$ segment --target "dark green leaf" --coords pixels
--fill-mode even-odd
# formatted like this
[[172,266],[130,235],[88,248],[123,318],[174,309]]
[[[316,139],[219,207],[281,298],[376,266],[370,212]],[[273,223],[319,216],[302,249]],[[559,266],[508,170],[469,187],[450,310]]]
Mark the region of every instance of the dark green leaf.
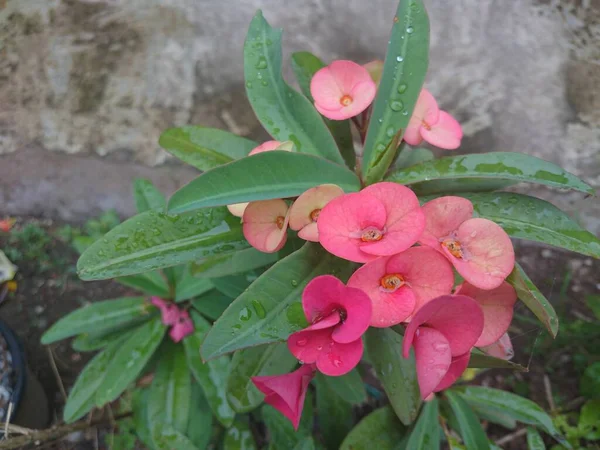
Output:
[[424,81],[428,66],[429,40],[429,20],[423,2],[419,0],[400,0],[393,22],[390,40],[388,44],[382,76],[374,103],[364,148],[363,172],[368,185],[380,181],[394,159],[398,143],[409,122]]
[[235,413],[227,403],[226,384],[230,371],[230,358],[225,356],[204,363],[200,356],[200,347],[205,335],[210,328],[210,324],[198,314],[192,311],[191,313],[194,323],[195,329],[194,333],[183,340],[188,364],[197,382],[200,386],[208,403],[214,414],[223,426],[228,427],[232,425]]
[[258,143],[222,130],[197,126],[186,126],[181,128],[174,128],[164,131],[160,137],[159,142],[160,146],[184,162],[204,171],[246,156],[256,147]]
[[600,400],[588,400],[582,407],[580,413],[578,427],[579,430],[585,434],[587,440],[596,440],[600,439]]
[[292,356],[285,343],[255,347],[236,352],[233,357],[231,365],[231,371],[227,383],[227,398],[229,403],[235,411],[241,413],[250,411],[258,406],[263,400],[264,396],[253,384],[251,380],[253,376],[273,375],[287,373],[297,364],[297,360]]
[[352,450],[367,449],[371,448],[379,450],[396,450],[396,446],[403,437],[405,433],[405,428],[399,420],[391,407],[387,406],[374,411],[360,421],[350,432],[341,444],[340,450]]
[[588,307],[593,313],[596,319],[600,321],[600,295],[588,295],[585,299],[586,303]]
[[338,185],[346,192],[352,192],[360,189],[359,181],[355,174],[345,167],[316,156],[279,150],[258,154],[232,162],[205,172],[176,192],[170,199],[168,206],[170,212],[180,213],[202,208],[245,202],[298,196],[310,188],[329,183]]
[[212,283],[207,279],[198,278],[192,275],[189,266],[185,266],[177,280],[175,286],[175,301],[179,302],[199,296],[208,292],[213,289]]
[[[310,82],[315,73],[326,65],[321,60],[310,52],[297,52],[292,54],[292,68],[298,81],[301,91],[309,100],[312,104],[314,102],[310,90]],[[331,120],[323,117],[323,120],[333,136],[348,167],[354,169],[356,162],[356,157],[351,129],[349,120]]]
[[285,450],[294,449],[306,437],[310,437],[313,431],[313,420],[314,422],[313,412],[312,399],[309,391],[305,399],[303,411],[298,430],[296,431],[290,421],[277,410],[270,405],[263,405],[261,412],[262,419],[268,431],[269,447],[270,450]]
[[132,400],[133,419],[136,433],[138,437],[148,449],[155,450],[154,443],[152,439],[148,421],[147,413],[148,393],[149,389],[137,389],[133,393]]
[[45,345],[82,333],[98,333],[114,331],[125,325],[132,325],[148,319],[154,308],[142,297],[126,297],[118,299],[102,301],[87,305],[78,309],[59,320],[42,335],[41,342]]
[[181,345],[177,345],[169,341],[165,341],[159,351],[160,357],[150,390],[147,407],[150,426],[152,428],[155,423],[168,423],[181,433],[186,433],[190,409],[191,387],[191,378],[184,351]]
[[578,190],[587,194],[594,195],[595,190],[590,186],[572,174],[552,163],[526,154],[513,152],[487,152],[489,153],[473,154],[445,157],[426,162],[393,172],[386,180],[404,184],[413,184],[425,181],[451,179],[476,178],[512,180],[519,182],[537,183],[557,188]]
[[465,192],[482,192],[495,191],[518,183],[514,180],[482,178],[458,178],[456,179],[448,179],[427,181],[413,184],[410,188],[418,195],[441,194],[449,195],[454,194],[462,195]]
[[581,394],[587,398],[600,399],[600,360],[589,365],[585,370],[583,375],[580,380],[580,390]]
[[542,438],[539,433],[535,428],[531,427],[527,427],[527,444],[529,450],[545,450],[546,448]]
[[190,440],[195,444],[198,449],[206,449],[212,437],[212,426],[213,420],[211,410],[205,398],[199,385],[193,382],[192,387],[192,393],[190,405],[190,415],[186,434]]
[[121,394],[137,377],[150,359],[161,342],[167,328],[161,323],[160,318],[156,318],[148,322],[137,328],[135,332],[120,344],[107,369],[107,374],[100,385],[95,392],[96,398],[96,405],[99,407],[118,398]]
[[313,438],[309,436],[304,438],[297,443],[297,445],[292,449],[295,450],[315,450],[315,444]]
[[211,320],[215,320],[220,317],[233,300],[215,289],[213,289],[205,294],[193,300],[192,299],[192,304],[195,309]]
[[353,423],[352,406],[333,391],[323,375],[318,372],[315,380],[316,392],[316,401],[318,416],[318,422],[327,448],[338,448],[352,427]]
[[271,264],[275,262],[279,259],[279,253],[264,253],[252,248],[249,248],[233,253],[217,256],[197,263],[193,263],[191,267],[192,274],[196,277],[207,278],[220,277],[244,272]]
[[257,279],[257,274],[250,272],[247,273],[232,275],[210,279],[216,289],[221,293],[233,299],[234,299],[241,295],[248,287],[253,282]]
[[85,280],[102,279],[133,274],[186,263],[250,247],[243,235],[239,220],[229,214],[226,208],[215,208],[182,215],[172,215],[151,211],[135,216],[116,227],[87,249],[80,258],[77,265],[79,276]]
[[471,404],[470,406],[477,415],[482,419],[499,425],[505,428],[510,429],[515,429],[517,424],[516,420],[509,416],[505,414],[479,406]]
[[436,158],[432,151],[425,148],[411,148],[404,146],[403,149],[401,145],[401,149],[394,164],[394,169],[396,170],[412,166],[418,164],[422,162],[432,160]]
[[408,359],[402,358],[402,336],[388,328],[378,328],[370,327],[366,334],[366,344],[369,357],[375,369],[376,373],[384,388],[392,406],[402,423],[408,425],[414,421],[417,416],[421,401],[413,352]]
[[171,425],[167,423],[156,422],[152,425],[151,432],[153,441],[157,450],[202,450],[195,446],[191,440],[183,434],[179,432]]
[[257,447],[248,424],[246,420],[239,419],[234,422],[234,425],[227,430],[223,443],[223,450],[256,450]]
[[441,433],[440,426],[438,421],[439,407],[438,399],[434,397],[431,401],[425,402],[421,413],[411,432],[406,448],[409,450],[436,450],[440,448]]
[[169,287],[165,278],[159,271],[147,272],[114,279],[121,284],[141,291],[149,295],[157,296],[163,298],[169,298]]
[[318,244],[307,243],[303,248],[278,262],[260,276],[243,294],[238,297],[215,323],[202,346],[202,355],[206,360],[235,350],[285,339],[292,333],[306,327],[306,321],[301,304],[301,293],[308,282],[318,275],[333,274],[344,280],[350,273],[353,267],[350,263],[335,257],[322,249]]
[[[131,327],[125,327],[123,329],[108,333],[93,333],[91,334],[85,333],[78,336],[72,341],[72,349],[79,352],[86,352],[98,350],[103,348],[126,335],[131,333],[136,329]],[[151,315],[147,317],[150,319]]]
[[514,370],[520,372],[527,372],[528,368],[512,362],[499,358],[487,355],[482,353],[472,352],[470,358],[468,368],[496,368],[509,369]]
[[282,78],[281,29],[272,29],[264,18],[260,10],[251,22],[244,46],[244,70],[247,96],[258,119],[271,136],[280,141],[292,141],[299,152],[322,156],[341,165],[344,162],[337,148],[335,141],[319,115],[310,102],[303,95],[289,87]]
[[533,283],[518,263],[515,263],[515,267],[506,280],[509,283],[515,288],[518,297],[536,316],[545,326],[552,336],[556,337],[558,330],[558,317],[553,307],[545,297]]
[[357,370],[355,369],[346,374],[341,376],[331,377],[324,377],[325,381],[332,390],[341,398],[351,404],[363,403],[367,400],[367,395],[364,384]]
[[133,191],[137,212],[140,213],[153,209],[158,210],[163,210],[166,206],[166,200],[164,196],[149,180],[143,179],[134,179]]
[[446,396],[457,420],[460,434],[468,450],[489,450],[489,445],[487,437],[478,418],[468,404],[457,394],[451,391],[446,391]]

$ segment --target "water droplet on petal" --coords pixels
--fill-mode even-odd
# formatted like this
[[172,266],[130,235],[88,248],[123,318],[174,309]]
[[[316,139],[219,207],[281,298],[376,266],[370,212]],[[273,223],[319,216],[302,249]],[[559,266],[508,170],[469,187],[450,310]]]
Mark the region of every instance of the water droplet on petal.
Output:
[[333,365],[336,367],[340,367],[342,363],[342,361],[340,359],[336,358],[333,361]]
[[302,338],[298,340],[297,339],[296,344],[301,347],[305,346],[308,342],[308,339],[304,338]]

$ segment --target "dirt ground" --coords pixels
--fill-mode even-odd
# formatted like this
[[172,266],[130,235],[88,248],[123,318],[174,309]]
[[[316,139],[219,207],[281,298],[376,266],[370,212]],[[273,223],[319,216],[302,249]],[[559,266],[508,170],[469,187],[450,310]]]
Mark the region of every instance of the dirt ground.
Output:
[[[40,381],[48,397],[52,413],[52,424],[60,420],[64,399],[60,382],[67,392],[91,354],[76,353],[66,340],[49,347],[41,346],[40,337],[47,328],[61,317],[85,303],[122,296],[135,292],[112,282],[82,282],[76,276],[74,267],[78,256],[70,245],[54,237],[63,224],[46,220],[40,221],[33,218],[17,218],[16,231],[27,224],[38,224],[54,238],[43,248],[44,258],[36,257],[17,262],[19,269],[17,277],[18,289],[0,308],[0,316],[23,340],[30,368]],[[555,349],[546,332],[539,324],[528,320],[532,316],[522,303],[518,303],[515,311],[516,317],[510,332],[516,352],[515,362],[530,368],[528,373],[516,374],[498,370],[480,373],[475,380],[480,384],[506,388],[527,396],[548,410],[555,408],[557,404],[576,409],[583,403],[579,396],[578,377],[570,358],[579,350],[568,347]],[[572,253],[535,245],[517,243],[516,250],[519,261],[529,275],[560,313],[573,320],[594,320],[585,305],[586,296],[599,294],[600,288],[600,261]],[[95,435],[80,433],[71,438],[43,448],[70,449],[96,448]],[[526,444],[523,435],[518,435],[501,446],[506,449],[521,449]],[[493,439],[501,439],[512,433],[500,428],[490,428]],[[0,248],[5,249],[8,244],[7,236],[0,235]],[[544,369],[557,362],[560,368],[551,372]],[[53,369],[50,352],[55,362],[57,371]],[[599,360],[599,354],[589,356],[594,360]],[[47,257],[47,263],[41,264],[40,260]],[[549,380],[544,383],[545,374]]]

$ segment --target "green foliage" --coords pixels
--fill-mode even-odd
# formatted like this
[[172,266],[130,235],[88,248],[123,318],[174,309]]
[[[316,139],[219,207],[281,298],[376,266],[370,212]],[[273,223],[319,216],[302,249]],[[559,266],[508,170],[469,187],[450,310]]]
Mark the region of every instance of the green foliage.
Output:
[[405,432],[405,428],[398,419],[394,411],[391,407],[387,406],[374,411],[362,419],[350,432],[341,444],[340,450],[350,450],[368,448],[375,448],[379,450],[393,450],[397,448],[396,445],[403,439]]
[[327,448],[339,448],[339,446],[352,427],[353,421],[352,406],[334,390],[330,388],[330,382],[326,381],[326,377],[318,373],[315,381],[316,391],[316,403],[320,428]]
[[51,269],[54,265],[51,259],[49,250],[52,246],[52,239],[45,229],[35,224],[27,224],[20,228],[16,228],[12,230],[7,239],[7,245],[3,250],[9,260],[18,265],[20,263],[27,261],[33,262],[38,272],[43,273]]

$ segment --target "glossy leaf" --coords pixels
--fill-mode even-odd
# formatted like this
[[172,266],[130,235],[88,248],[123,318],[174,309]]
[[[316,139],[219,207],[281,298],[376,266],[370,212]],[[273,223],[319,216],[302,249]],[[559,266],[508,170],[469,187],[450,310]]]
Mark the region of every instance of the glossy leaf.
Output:
[[368,185],[381,180],[395,157],[397,146],[409,122],[424,81],[428,66],[429,40],[429,20],[422,0],[400,0],[392,25],[392,30],[386,54],[382,76],[374,103],[364,147],[363,174]]
[[87,249],[78,261],[77,268],[79,276],[84,280],[102,279],[145,272],[150,270],[177,265],[239,250],[250,247],[243,235],[239,221],[229,214],[226,208],[215,208],[182,215],[170,215],[154,211],[149,211],[135,216],[116,227]]
[[193,382],[192,387],[192,392],[190,406],[190,412],[188,425],[186,434],[190,441],[194,443],[198,449],[206,449],[211,439],[213,430],[213,419],[211,410],[204,395],[199,385]]
[[96,390],[96,405],[99,407],[118,398],[125,389],[137,378],[160,344],[167,328],[161,323],[160,318],[156,318],[148,322],[137,328],[135,332],[120,344],[108,366],[106,376]]
[[446,391],[446,396],[456,419],[458,423],[460,434],[466,446],[467,450],[489,450],[489,445],[487,437],[478,418],[468,404],[457,394],[451,391]]
[[241,295],[248,287],[251,283],[257,279],[257,274],[251,272],[210,279],[216,289],[221,293],[233,299],[234,299]]
[[194,323],[195,330],[193,334],[185,338],[183,342],[188,365],[193,373],[195,379],[201,388],[208,403],[215,416],[224,427],[230,427],[236,414],[227,402],[226,384],[230,371],[231,362],[229,356],[224,356],[204,363],[200,356],[200,347],[207,332],[210,328],[210,324],[198,314],[192,311],[191,313]]
[[313,426],[314,418],[313,414],[312,397],[309,391],[307,393],[301,418],[298,430],[294,430],[292,423],[284,416],[270,405],[264,404],[260,410],[263,422],[264,422],[268,432],[269,442],[269,449],[275,450],[294,449],[307,437],[310,437],[313,431]]
[[74,311],[61,319],[53,325],[42,335],[41,342],[45,345],[82,333],[101,333],[115,331],[124,325],[132,325],[148,319],[154,308],[142,297],[124,297],[119,299],[96,302],[85,306]]
[[384,388],[392,407],[403,424],[408,425],[412,423],[417,416],[421,401],[415,366],[414,354],[411,350],[411,355],[409,359],[402,358],[402,336],[388,328],[376,328],[372,327],[367,330],[366,337],[366,344],[368,355],[378,377]]
[[[309,100],[312,104],[314,102],[310,90],[310,81],[316,72],[325,66],[321,60],[310,52],[297,52],[292,54],[292,68],[297,79],[302,92]],[[351,129],[349,120],[332,120],[322,117],[326,125],[333,136],[344,159],[347,165],[350,169],[354,169],[356,162],[356,157]]]
[[152,439],[157,450],[201,450],[187,437],[183,433],[179,432],[170,424],[161,422],[155,422],[151,429]]
[[257,447],[248,424],[244,419],[238,419],[226,432],[223,442],[222,450],[255,450],[259,447]]
[[139,178],[134,180],[133,187],[133,193],[137,212],[140,213],[153,209],[158,210],[163,210],[166,206],[166,200],[163,194],[148,180]]
[[531,427],[527,427],[527,440],[528,450],[545,450],[546,448],[542,438],[539,433],[535,428]]
[[221,277],[240,273],[265,266],[276,262],[279,258],[279,253],[264,253],[251,247],[237,252],[218,256],[196,263],[192,263],[191,269],[191,273],[196,277],[204,278]]
[[313,155],[283,151],[270,151],[247,157],[207,171],[177,191],[171,198],[168,205],[169,212],[180,213],[202,208],[268,199],[295,197],[315,186],[329,183],[339,185],[346,193],[360,190],[359,180],[352,171],[343,166]]
[[214,320],[218,319],[233,300],[215,289],[214,289],[191,301],[193,306],[193,307],[203,315],[209,319]]
[[353,423],[352,406],[331,389],[329,384],[326,380],[324,375],[317,373],[315,380],[316,392],[316,402],[318,414],[318,420],[323,437],[327,448],[338,448],[352,427]]
[[199,296],[208,292],[214,288],[210,280],[198,278],[192,274],[189,266],[185,266],[182,271],[175,284],[175,301],[179,302]]
[[287,339],[290,334],[305,327],[306,322],[301,303],[301,294],[307,283],[318,275],[333,274],[344,280],[349,276],[353,266],[349,263],[333,256],[325,251],[317,244],[307,243],[303,248],[278,262],[265,272],[241,295],[236,299],[215,323],[202,346],[202,354],[204,358],[209,359],[239,349]]
[[168,298],[170,293],[169,291],[169,287],[165,278],[159,271],[152,271],[139,274],[116,278],[115,281],[121,284],[138,290],[146,294],[163,298]]
[[590,186],[572,174],[552,163],[526,154],[513,152],[488,152],[481,153],[446,157],[424,162],[404,169],[399,169],[386,178],[389,181],[410,185],[424,181],[454,179],[475,178],[513,180],[519,182],[535,183],[557,188],[577,190],[593,196],[595,190]]
[[365,387],[360,375],[356,369],[354,369],[346,374],[341,376],[331,377],[324,377],[325,382],[328,384],[329,388],[335,392],[340,398],[351,404],[356,404],[365,402],[367,399],[367,395]]
[[494,368],[509,369],[514,370],[518,372],[528,372],[528,368],[523,366],[504,359],[498,358],[481,353],[476,351],[473,351],[470,358],[468,368]]
[[431,150],[424,148],[411,148],[401,144],[400,149],[393,167],[395,171],[396,170],[403,168],[409,167],[420,163],[425,161],[429,161],[435,159],[435,156]]
[[248,412],[255,408],[262,403],[264,396],[253,384],[250,378],[254,376],[283,374],[290,372],[298,362],[290,353],[285,343],[249,348],[235,353],[232,360],[230,373],[227,383],[227,398],[234,411],[241,413]]
[[536,316],[545,326],[549,332],[553,337],[557,336],[559,324],[556,312],[550,303],[534,284],[517,262],[513,270],[505,280],[515,288],[518,297]]
[[181,346],[166,340],[159,352],[160,358],[153,379],[148,398],[148,418],[151,428],[156,423],[168,423],[181,433],[185,433],[187,428],[190,410],[191,386],[191,375],[187,363],[184,350]]
[[409,187],[418,195],[442,194],[449,195],[455,194],[460,196],[464,192],[486,192],[499,190],[518,183],[517,181],[513,180],[482,178],[459,178],[455,179],[448,179],[427,181],[413,184]]
[[253,141],[223,130],[198,126],[186,126],[179,128],[172,128],[163,132],[159,140],[159,145],[170,153],[184,162],[200,170],[205,171],[248,155],[251,150],[260,144]]
[[362,419],[350,432],[346,437],[340,446],[340,450],[352,450],[372,448],[379,450],[395,450],[398,443],[404,436],[405,432],[405,428],[399,420],[391,407],[385,406],[374,411]]
[[272,29],[259,10],[250,24],[244,47],[244,72],[246,84],[246,92],[251,105],[259,121],[274,139],[281,141],[292,141],[299,152],[322,156],[338,164],[344,163],[333,138],[320,116],[308,99],[287,85],[283,79],[281,71],[282,65],[281,38],[282,29]]
[[470,406],[473,410],[481,419],[494,423],[503,427],[511,430],[516,428],[517,424],[516,420],[509,416],[500,412],[492,410],[487,409],[487,408],[471,404]]
[[438,420],[439,406],[438,400],[435,396],[432,400],[424,403],[422,411],[410,434],[406,448],[412,450],[437,450],[440,448],[441,432]]

